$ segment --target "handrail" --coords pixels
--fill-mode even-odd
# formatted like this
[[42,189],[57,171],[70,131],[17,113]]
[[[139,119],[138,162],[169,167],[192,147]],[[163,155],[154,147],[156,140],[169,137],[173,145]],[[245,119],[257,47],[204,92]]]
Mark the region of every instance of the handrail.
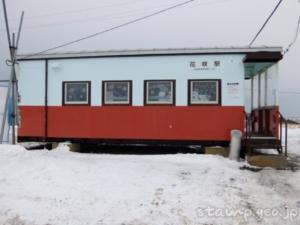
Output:
[[283,130],[282,126],[284,122],[285,128],[285,145],[284,143],[285,156],[287,156],[287,145],[288,141],[287,143],[288,129],[288,123],[287,121],[280,112],[278,112],[280,117],[280,142],[282,147],[282,128]]
[[248,114],[248,113],[244,111],[245,118],[246,124],[246,128],[245,137],[248,138],[251,136],[251,121],[252,123],[251,118],[251,114]]

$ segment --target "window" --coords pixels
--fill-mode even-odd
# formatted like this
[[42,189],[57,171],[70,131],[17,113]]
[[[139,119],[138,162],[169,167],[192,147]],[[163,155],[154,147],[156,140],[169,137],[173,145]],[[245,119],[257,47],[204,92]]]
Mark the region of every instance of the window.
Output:
[[220,84],[220,80],[189,80],[188,83],[188,91],[189,105],[202,105],[200,104],[206,105],[204,104],[211,105],[216,105],[220,104],[220,88],[221,88]]
[[102,86],[102,99],[103,105],[131,105],[132,93],[132,81],[103,81]]
[[88,81],[71,81],[69,82],[63,82],[63,105],[89,105],[90,103],[90,82]]
[[146,80],[144,84],[144,89],[145,93],[144,98],[145,105],[175,105],[175,80]]

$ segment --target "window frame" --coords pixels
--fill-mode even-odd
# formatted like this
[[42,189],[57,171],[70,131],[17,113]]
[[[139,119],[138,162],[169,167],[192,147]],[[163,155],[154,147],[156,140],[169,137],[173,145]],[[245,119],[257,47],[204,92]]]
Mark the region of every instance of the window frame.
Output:
[[[103,80],[102,83],[102,105],[105,106],[131,106],[132,104],[132,80]],[[106,98],[106,92],[105,94],[106,89],[106,85],[105,84],[110,82],[113,83],[127,82],[129,85],[129,102],[123,103],[118,102],[116,103],[106,103],[105,96]]]
[[[188,105],[191,106],[216,106],[221,105],[222,94],[221,89],[222,91],[221,86],[222,84],[221,79],[189,79],[188,82]],[[192,92],[191,94],[192,88],[192,83],[195,81],[199,81],[208,82],[213,81],[217,83],[217,92],[218,92],[216,96],[217,96],[217,103],[210,103],[206,102],[202,103],[192,103]]]
[[[175,106],[176,104],[176,80],[172,79],[163,79],[161,80],[157,79],[155,80],[144,80],[144,106]],[[147,93],[148,95],[147,83],[150,82],[171,82],[172,86],[172,103],[148,103],[148,98]]]
[[[91,81],[63,81],[62,84],[62,100],[63,106],[89,106],[91,103]],[[87,84],[87,89],[88,87],[87,94],[87,102],[81,103],[67,103],[66,98],[66,86],[69,82],[70,84],[79,83],[83,83]]]

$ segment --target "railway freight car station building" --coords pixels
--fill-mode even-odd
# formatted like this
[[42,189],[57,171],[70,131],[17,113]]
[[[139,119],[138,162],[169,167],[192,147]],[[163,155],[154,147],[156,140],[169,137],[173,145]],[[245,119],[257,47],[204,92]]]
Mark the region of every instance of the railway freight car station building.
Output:
[[[29,140],[88,142],[137,142],[154,143],[174,142],[208,144],[228,144],[230,140],[230,131],[235,129],[253,134],[279,139],[278,131],[280,118],[277,99],[277,86],[278,82],[277,63],[282,57],[281,48],[273,47],[263,47],[261,48],[222,48],[166,49],[85,52],[36,55],[25,58],[19,57],[19,86],[20,100],[19,105],[21,120],[19,131],[19,139],[24,141]],[[247,103],[252,115],[249,122],[245,113]],[[245,101],[246,91],[251,89],[251,100]],[[245,82],[251,78],[251,87],[245,89]]]

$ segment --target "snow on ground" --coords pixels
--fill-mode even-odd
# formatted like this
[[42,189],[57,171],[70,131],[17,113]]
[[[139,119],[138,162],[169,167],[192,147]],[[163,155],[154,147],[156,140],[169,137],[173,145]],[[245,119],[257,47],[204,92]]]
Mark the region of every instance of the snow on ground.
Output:
[[300,156],[300,125],[289,125],[288,134],[288,151],[290,154]]
[[[0,145],[0,224],[7,225],[133,225],[202,225],[206,224],[221,225],[249,224],[278,225],[291,225],[300,224],[300,172],[267,169],[257,172],[239,169],[245,162],[236,162],[217,156],[189,154],[163,155],[120,155],[98,154],[83,154],[70,152],[65,145],[61,145],[54,151],[27,151],[20,146]],[[299,130],[295,129],[290,134],[294,154],[298,153],[300,136]]]

